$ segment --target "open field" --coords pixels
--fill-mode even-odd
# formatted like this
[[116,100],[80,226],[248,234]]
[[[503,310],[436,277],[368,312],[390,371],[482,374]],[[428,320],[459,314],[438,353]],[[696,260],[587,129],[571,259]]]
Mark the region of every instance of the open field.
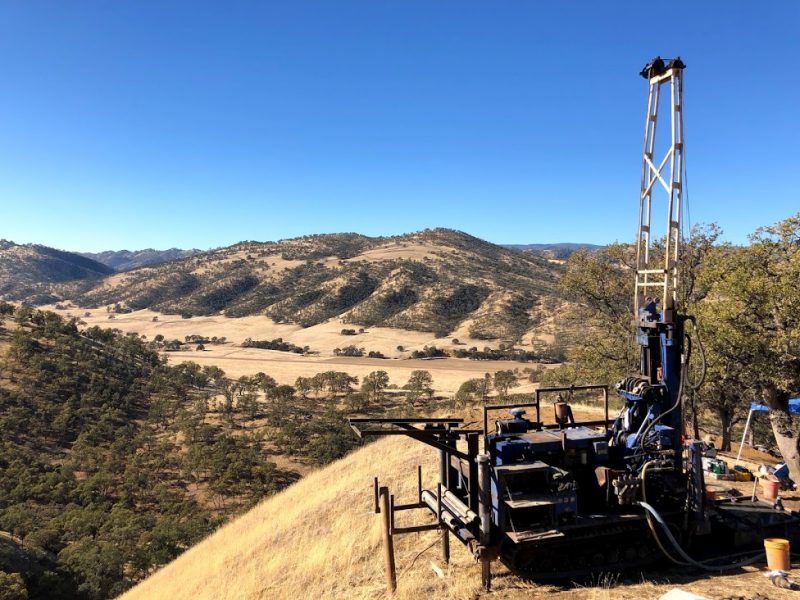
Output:
[[[389,485],[399,502],[407,501],[415,495],[415,465],[423,465],[424,486],[432,486],[437,467],[435,453],[425,446],[407,439],[382,439],[321,470],[315,472],[224,527],[124,595],[123,600],[241,599],[294,598],[301,589],[304,597],[319,598],[375,599],[385,597],[379,520],[372,512],[372,476],[379,476],[383,485]],[[762,575],[761,564],[724,576],[690,575],[681,570],[667,569],[622,581],[598,576],[597,585],[566,588],[539,586],[520,580],[496,562],[493,593],[481,592],[479,568],[465,549],[453,541],[451,565],[444,567],[445,578],[436,577],[430,567],[431,561],[440,565],[437,533],[427,532],[396,537],[398,584],[397,598],[547,598],[559,599],[654,599],[676,586],[713,598],[764,595],[772,600],[794,597],[791,592],[777,589]],[[427,519],[423,510],[416,514],[399,513],[402,525]],[[578,418],[590,413],[586,408],[575,407]]]
[[[413,370],[423,369],[432,372],[436,393],[452,395],[465,380],[501,370],[530,367],[535,365],[509,361],[478,361],[466,359],[408,359],[409,352],[433,345],[448,349],[476,346],[480,348],[493,344],[461,336],[462,345],[454,346],[451,339],[437,339],[431,334],[399,329],[375,327],[355,336],[345,336],[340,333],[343,328],[354,328],[337,319],[308,328],[290,324],[276,324],[269,317],[258,316],[231,318],[220,316],[182,318],[176,315],[164,315],[148,310],[116,315],[112,320],[105,311],[83,311],[79,309],[58,310],[51,306],[45,308],[63,315],[79,316],[88,326],[113,327],[126,332],[135,332],[150,339],[160,334],[166,338],[183,340],[188,335],[227,337],[224,345],[206,345],[205,352],[183,351],[167,353],[171,362],[193,361],[203,365],[216,365],[233,378],[265,371],[280,383],[293,384],[298,376],[306,377],[328,370],[345,371],[360,378],[377,369],[386,370],[393,384],[404,385]],[[239,347],[240,343],[249,338],[256,340],[271,340],[279,337],[298,346],[306,346],[320,354],[306,356],[285,352]],[[333,349],[351,344],[381,352],[389,358],[335,357]],[[513,390],[517,392],[533,391],[534,384],[526,384]],[[399,345],[404,347],[404,353],[397,350]]]

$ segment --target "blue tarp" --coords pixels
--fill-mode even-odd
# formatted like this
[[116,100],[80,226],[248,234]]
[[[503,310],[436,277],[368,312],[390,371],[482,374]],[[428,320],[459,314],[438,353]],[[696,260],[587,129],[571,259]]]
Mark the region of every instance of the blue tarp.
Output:
[[[800,398],[789,399],[789,409],[790,413],[795,414],[800,414]],[[769,408],[765,405],[756,402],[752,402],[750,411],[768,412]]]

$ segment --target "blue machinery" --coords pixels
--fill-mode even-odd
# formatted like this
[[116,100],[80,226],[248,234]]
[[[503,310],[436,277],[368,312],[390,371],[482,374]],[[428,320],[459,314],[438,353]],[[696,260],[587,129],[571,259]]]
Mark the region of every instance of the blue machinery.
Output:
[[[483,586],[490,589],[492,560],[498,559],[518,575],[539,580],[580,578],[592,574],[636,568],[666,560],[719,571],[688,557],[687,551],[708,559],[759,546],[766,534],[799,539],[800,518],[757,501],[705,502],[699,441],[684,439],[682,392],[688,382],[686,368],[691,341],[685,330],[692,319],[679,313],[676,298],[683,189],[683,61],[655,59],[641,71],[649,86],[642,164],[633,322],[641,356],[639,373],[615,384],[622,406],[617,418],[608,419],[608,388],[596,385],[538,389],[532,403],[483,407],[483,430],[463,429],[461,419],[350,419],[351,426],[358,436],[406,435],[434,447],[439,453],[439,481],[435,489],[423,489],[420,469],[416,503],[397,504],[387,488],[374,481],[375,512],[382,515],[388,589],[395,588],[393,535],[439,529],[443,561],[449,561],[451,535],[468,547],[481,564]],[[605,412],[602,420],[576,422],[569,401],[576,394],[601,394]],[[663,244],[656,253],[653,248],[651,219],[654,197],[659,188],[666,194],[666,225]],[[408,527],[395,527],[396,511],[423,509],[432,514],[435,522]],[[668,89],[670,139],[657,145],[656,135],[663,89]],[[499,410],[510,411],[510,418],[495,419],[493,431],[489,429],[489,412]],[[552,424],[543,422],[543,397],[553,412]]]

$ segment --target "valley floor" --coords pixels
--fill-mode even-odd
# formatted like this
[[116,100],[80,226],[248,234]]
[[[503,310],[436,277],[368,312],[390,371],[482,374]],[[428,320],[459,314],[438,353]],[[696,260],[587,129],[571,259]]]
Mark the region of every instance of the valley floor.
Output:
[[[148,310],[116,315],[111,320],[105,310],[87,311],[73,308],[58,310],[51,306],[46,308],[64,316],[80,317],[89,326],[117,328],[126,333],[135,332],[150,339],[160,334],[168,340],[175,339],[182,341],[189,335],[225,337],[227,341],[221,345],[206,345],[204,351],[185,350],[167,353],[171,363],[193,361],[203,365],[214,365],[224,370],[228,376],[236,378],[261,371],[275,378],[278,383],[292,385],[299,376],[307,377],[328,370],[345,371],[360,378],[375,370],[386,370],[392,383],[402,387],[413,370],[427,370],[432,374],[434,388],[438,394],[453,395],[465,380],[502,370],[530,367],[535,365],[511,361],[484,361],[450,358],[428,359],[409,359],[410,351],[434,345],[440,348],[497,346],[497,342],[465,338],[455,347],[451,339],[436,338],[431,333],[385,328],[369,328],[362,335],[342,336],[341,329],[355,327],[336,320],[305,329],[292,324],[278,324],[264,316],[233,318],[219,316],[183,318],[176,315],[164,315]],[[307,346],[318,354],[306,356],[292,353],[240,347],[244,339],[271,340],[279,337],[298,346]],[[383,353],[388,359],[334,356],[334,349],[352,344]],[[530,384],[513,389],[522,393],[532,391],[535,386]]]

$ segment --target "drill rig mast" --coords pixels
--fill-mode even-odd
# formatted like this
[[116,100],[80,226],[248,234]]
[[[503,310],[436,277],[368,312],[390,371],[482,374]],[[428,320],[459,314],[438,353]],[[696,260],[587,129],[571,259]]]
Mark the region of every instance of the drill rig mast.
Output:
[[[634,324],[636,328],[636,340],[640,348],[640,375],[624,379],[616,386],[625,404],[621,417],[615,424],[610,445],[645,450],[645,442],[672,448],[678,461],[683,425],[680,395],[683,387],[683,325],[686,318],[678,312],[677,297],[683,191],[682,181],[684,148],[683,139],[683,100],[682,96],[684,63],[678,57],[666,63],[657,56],[640,73],[649,83],[642,161],[634,298]],[[653,252],[653,219],[654,197],[663,197],[659,190],[666,194],[666,223],[662,258]],[[669,91],[668,119],[670,124],[671,139],[662,159],[656,164],[656,152],[661,148],[656,144],[660,109],[664,103],[661,90],[666,87]]]

